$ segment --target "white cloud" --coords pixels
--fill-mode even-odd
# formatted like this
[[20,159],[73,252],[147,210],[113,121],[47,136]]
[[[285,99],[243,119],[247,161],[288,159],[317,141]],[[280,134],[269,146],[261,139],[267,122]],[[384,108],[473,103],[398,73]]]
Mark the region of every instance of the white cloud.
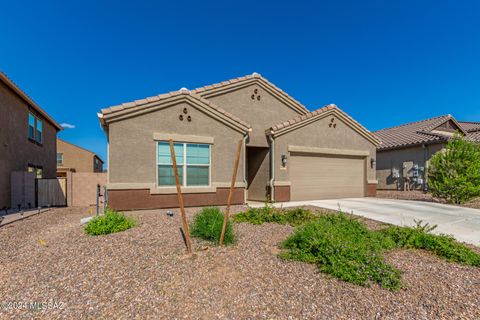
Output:
[[60,126],[66,129],[74,129],[75,127],[76,126],[68,123],[61,123]]

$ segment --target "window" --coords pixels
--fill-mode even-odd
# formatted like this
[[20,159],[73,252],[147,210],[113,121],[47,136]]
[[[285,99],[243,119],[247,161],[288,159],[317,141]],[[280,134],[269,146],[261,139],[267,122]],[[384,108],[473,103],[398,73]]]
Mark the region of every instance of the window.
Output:
[[[174,143],[174,147],[180,183],[184,186],[210,186],[210,145],[206,144]],[[158,150],[157,159],[158,173],[157,184],[160,186],[175,186],[175,179],[170,151],[170,146],[168,142],[158,142]]]
[[62,165],[63,163],[63,154],[61,153],[57,153],[56,157],[57,165]]
[[37,179],[41,179],[43,176],[43,170],[41,166],[37,166],[29,164],[28,167],[27,171],[35,173],[35,176]]
[[28,137],[31,141],[36,142],[41,145],[43,141],[43,124],[42,120],[41,120],[32,113],[29,113],[28,122]]
[[43,130],[42,126],[43,127],[42,121],[37,118],[36,131],[36,142],[40,143],[40,145],[43,141],[42,138]]
[[37,179],[41,179],[43,175],[43,169],[40,167],[36,167],[36,172],[35,170],[36,176]]
[[28,138],[32,140],[35,140],[35,118],[33,114],[29,113],[29,118],[28,123],[29,125]]

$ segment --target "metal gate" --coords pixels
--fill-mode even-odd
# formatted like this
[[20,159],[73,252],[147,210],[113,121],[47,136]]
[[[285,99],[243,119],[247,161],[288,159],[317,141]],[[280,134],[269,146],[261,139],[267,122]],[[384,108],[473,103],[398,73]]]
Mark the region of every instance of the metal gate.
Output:
[[66,178],[56,178],[54,179],[37,179],[37,198],[38,206],[42,207],[57,206],[67,206],[67,189]]

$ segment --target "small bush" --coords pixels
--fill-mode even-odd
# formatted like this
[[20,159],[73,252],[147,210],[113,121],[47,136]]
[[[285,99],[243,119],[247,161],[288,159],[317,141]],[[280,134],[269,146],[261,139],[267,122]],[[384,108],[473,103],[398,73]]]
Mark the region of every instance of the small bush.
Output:
[[457,134],[454,139],[448,142],[446,149],[442,152],[438,152],[430,159],[430,167],[428,173],[429,183],[429,189],[433,196],[444,199],[450,203],[461,204],[480,196],[480,146],[465,139]]
[[385,248],[392,248],[395,244],[387,239],[383,239],[382,235],[369,230],[364,224],[357,220],[344,214],[328,214],[306,224],[297,229],[294,234],[285,240],[281,246],[288,250],[281,253],[282,258],[317,264],[320,270],[340,279],[349,282],[364,286],[369,286],[371,282],[375,282],[386,288],[393,290],[400,288],[400,271],[389,265],[383,260],[383,252]]
[[133,227],[136,225],[136,222],[131,218],[126,217],[123,213],[116,212],[116,211],[108,208],[104,215],[96,217],[89,221],[85,227],[85,232],[90,235],[104,235],[117,232],[123,231]]
[[470,249],[462,244],[457,242],[451,236],[443,235],[436,235],[427,233],[435,228],[435,227],[422,226],[420,221],[415,228],[405,227],[390,226],[380,231],[384,236],[392,240],[398,248],[411,248],[428,250],[441,257],[451,262],[456,262],[472,266],[480,267],[480,255]]
[[[193,222],[190,227],[192,236],[201,238],[210,241],[215,242],[217,245],[220,241],[221,233],[223,224],[224,216],[220,209],[216,207],[210,207],[206,208],[203,208],[195,217]],[[234,243],[235,239],[232,221],[228,221],[224,238],[224,244],[229,244]]]
[[289,224],[293,226],[297,226],[317,218],[317,216],[309,210],[303,208],[283,209],[277,209],[270,205],[266,204],[261,208],[249,208],[247,211],[239,213],[234,216],[234,222],[245,222],[253,224],[273,223],[284,224]]

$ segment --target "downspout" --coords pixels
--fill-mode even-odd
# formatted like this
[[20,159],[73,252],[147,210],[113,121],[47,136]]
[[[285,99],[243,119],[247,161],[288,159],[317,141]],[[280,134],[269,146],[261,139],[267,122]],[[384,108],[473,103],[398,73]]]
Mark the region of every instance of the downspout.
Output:
[[246,167],[247,157],[246,142],[248,138],[248,132],[244,135],[243,140],[244,157],[243,162],[243,173],[244,191],[244,204],[248,203],[247,202],[247,183],[248,185]]
[[275,156],[274,139],[272,135],[272,133],[268,135],[271,147],[270,148],[270,158],[271,164],[270,162],[271,171],[271,175],[269,183],[271,195],[271,202],[274,202],[275,198],[274,186],[275,168],[275,161],[274,163]]

